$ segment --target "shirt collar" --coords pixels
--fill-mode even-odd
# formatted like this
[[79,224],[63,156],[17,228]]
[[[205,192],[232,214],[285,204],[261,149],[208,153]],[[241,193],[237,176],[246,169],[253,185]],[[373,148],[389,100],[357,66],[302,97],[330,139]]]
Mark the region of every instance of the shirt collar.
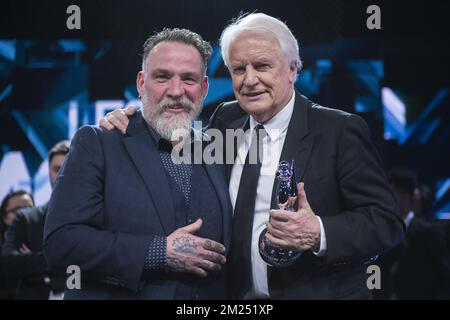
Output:
[[[271,141],[275,141],[287,130],[293,111],[295,100],[295,91],[293,90],[292,96],[287,104],[274,116],[266,122],[262,124],[267,132],[268,136],[269,136]],[[252,131],[258,123],[251,114],[250,116],[250,127]]]
[[171,152],[172,148],[173,148],[171,142],[161,137],[161,135],[149,125],[147,125],[147,126],[152,137],[159,151],[166,151]]
[[404,218],[404,222],[407,228],[408,228],[411,222],[411,221],[414,217],[415,216],[413,211],[410,211],[406,217]]

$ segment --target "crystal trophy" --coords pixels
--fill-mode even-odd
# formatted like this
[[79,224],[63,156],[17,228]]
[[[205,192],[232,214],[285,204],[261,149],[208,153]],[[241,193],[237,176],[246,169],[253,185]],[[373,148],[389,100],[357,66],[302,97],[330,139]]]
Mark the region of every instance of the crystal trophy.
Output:
[[[294,161],[290,162],[286,161],[280,161],[276,174],[277,182],[278,180],[277,197],[278,205],[281,210],[296,211],[297,201],[298,196],[297,181],[295,170]],[[302,254],[302,252],[294,249],[284,248],[274,245],[266,238],[267,228],[264,229],[259,238],[259,251],[262,258],[268,265],[275,267],[287,267],[293,264]]]

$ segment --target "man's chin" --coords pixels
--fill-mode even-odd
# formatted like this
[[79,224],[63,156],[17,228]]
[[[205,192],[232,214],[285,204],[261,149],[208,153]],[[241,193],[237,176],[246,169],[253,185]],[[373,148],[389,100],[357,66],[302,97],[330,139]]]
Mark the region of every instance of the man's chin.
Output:
[[172,141],[179,141],[189,136],[190,132],[190,126],[189,128],[183,127],[172,128],[166,127],[165,129],[158,133],[167,140]]
[[175,125],[174,126],[173,119],[170,121],[160,121],[156,129],[159,134],[165,138],[169,140],[178,140],[178,137],[185,137],[189,135],[191,130],[192,124],[191,122],[179,123]]
[[163,112],[163,113],[168,114],[188,114],[188,111],[184,108],[166,108]]
[[242,99],[238,99],[238,101],[240,105],[243,109],[249,113],[255,113],[255,114],[259,113],[263,113],[263,110],[269,109],[271,103],[265,99],[253,100],[249,100],[245,98],[240,98]]
[[174,121],[174,119],[185,119],[189,117],[189,113],[185,110],[180,111],[166,110],[162,112],[163,113],[159,116],[165,121]]

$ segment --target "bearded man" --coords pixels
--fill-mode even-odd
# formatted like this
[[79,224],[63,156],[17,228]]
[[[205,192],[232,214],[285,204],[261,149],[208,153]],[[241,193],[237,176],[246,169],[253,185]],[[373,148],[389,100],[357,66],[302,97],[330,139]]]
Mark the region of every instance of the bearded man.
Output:
[[65,299],[225,299],[225,271],[223,267],[231,234],[231,208],[223,166],[185,163],[176,164],[171,155],[173,147],[192,139],[193,144],[199,141],[199,134],[191,129],[193,120],[198,116],[208,89],[207,64],[212,47],[196,33],[182,29],[166,29],[148,38],[144,45],[142,71],[137,74],[137,87],[144,107],[131,118],[126,136],[117,131],[109,131],[93,126],[86,126],[80,129],[73,139],[69,153],[57,181],[49,205],[44,237],[44,252],[50,266],[64,270],[72,264],[80,268],[81,286],[74,285],[75,289],[66,289]]

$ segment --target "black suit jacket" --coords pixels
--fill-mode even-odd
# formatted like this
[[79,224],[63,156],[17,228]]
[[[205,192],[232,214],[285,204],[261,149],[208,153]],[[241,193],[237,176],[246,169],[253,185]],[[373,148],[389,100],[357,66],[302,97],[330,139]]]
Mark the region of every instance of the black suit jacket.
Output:
[[[276,299],[317,299],[366,298],[370,297],[366,284],[365,264],[373,257],[386,251],[398,244],[402,238],[404,225],[397,211],[396,201],[389,187],[377,153],[371,142],[368,128],[365,122],[358,116],[333,109],[325,108],[313,103],[296,92],[294,110],[290,121],[280,160],[295,160],[298,178],[305,183],[305,189],[308,201],[315,214],[321,217],[325,231],[327,248],[325,257],[318,258],[311,252],[306,252],[298,262],[291,267],[283,269],[268,268],[270,297]],[[241,109],[236,101],[220,105],[212,116],[208,128],[217,128],[223,132],[227,129],[248,128],[249,115]],[[251,278],[237,292],[231,292],[232,297],[241,298],[250,285]],[[276,183],[272,192],[272,208],[276,207]],[[227,170],[229,179],[232,166],[228,165]]]

